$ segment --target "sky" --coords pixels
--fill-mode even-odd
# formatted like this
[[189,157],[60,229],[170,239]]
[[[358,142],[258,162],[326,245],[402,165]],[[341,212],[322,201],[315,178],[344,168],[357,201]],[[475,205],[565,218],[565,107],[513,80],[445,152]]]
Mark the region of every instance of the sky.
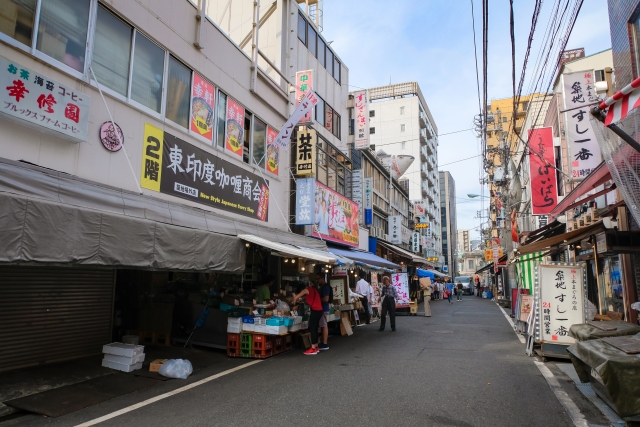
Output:
[[[472,128],[473,118],[479,113],[470,0],[324,0],[323,21],[323,35],[349,70],[349,90],[354,90],[410,81],[418,82],[440,133],[438,150],[439,170],[448,170],[455,180],[457,201],[457,229],[472,229],[472,238],[479,236],[480,219],[474,218],[481,207],[480,198],[468,199],[467,194],[478,194],[482,191],[479,181],[481,164],[478,157],[455,163],[450,163],[480,154],[480,142],[474,131],[468,130],[447,135],[443,134]],[[512,96],[511,69],[511,45],[509,33],[509,1],[489,1],[488,94],[489,99]],[[584,47],[587,56],[611,47],[606,0],[585,0],[567,45],[567,49]],[[516,51],[516,81],[519,81],[531,23],[534,1],[516,1],[514,6]],[[533,42],[524,86],[523,95],[527,92],[535,63],[554,2],[546,0],[543,4]],[[481,68],[481,0],[474,0],[479,63]]]

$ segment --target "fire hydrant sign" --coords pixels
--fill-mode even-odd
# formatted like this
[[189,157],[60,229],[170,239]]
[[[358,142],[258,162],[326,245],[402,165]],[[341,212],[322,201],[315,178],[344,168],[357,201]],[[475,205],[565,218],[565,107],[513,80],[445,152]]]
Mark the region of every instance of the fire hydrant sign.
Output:
[[540,312],[540,327],[541,341],[562,344],[573,344],[576,340],[569,335],[569,330],[572,325],[585,323],[584,310],[584,290],[583,267],[579,265],[546,264],[539,266]]
[[408,278],[407,273],[395,273],[391,275],[391,285],[395,287],[398,295],[398,298],[396,302],[398,306],[405,305],[409,305],[409,295]]
[[0,111],[6,115],[19,119],[31,125],[44,128],[57,133],[64,138],[71,139],[77,142],[86,141],[88,133],[88,122],[90,103],[90,97],[85,94],[61,84],[42,74],[27,68],[7,58],[0,56]]

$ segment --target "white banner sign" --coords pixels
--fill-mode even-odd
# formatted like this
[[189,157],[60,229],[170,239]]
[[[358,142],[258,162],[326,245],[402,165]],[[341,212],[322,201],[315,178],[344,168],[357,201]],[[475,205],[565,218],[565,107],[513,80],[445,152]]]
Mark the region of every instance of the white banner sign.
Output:
[[571,179],[576,180],[582,180],[596,167],[602,162],[601,152],[589,119],[589,105],[598,101],[595,86],[594,74],[592,70],[563,74],[563,85],[565,110],[571,110],[564,113],[568,139],[571,173]]
[[411,241],[412,231],[405,226],[403,224],[401,227],[402,243],[405,244],[409,244]]
[[395,244],[402,244],[402,217],[399,215],[389,215],[388,218],[388,225],[389,229],[388,236],[388,242]]
[[393,273],[391,276],[392,284],[396,289],[398,296],[396,303],[399,305],[409,305],[409,293],[408,278],[407,273]]
[[284,150],[288,150],[290,145],[291,136],[295,127],[302,118],[317,104],[318,100],[316,93],[312,90],[308,90],[300,101],[293,113],[281,129],[274,141],[274,144]]
[[542,341],[553,343],[573,344],[576,340],[568,335],[570,327],[575,324],[581,324],[585,322],[584,311],[584,292],[583,267],[578,265],[569,266],[565,265],[539,265],[540,309],[540,327]]
[[310,225],[314,224],[315,218],[315,178],[298,178],[296,182],[296,225]]
[[368,149],[370,145],[369,142],[369,118],[367,94],[366,91],[354,92],[354,111],[355,117],[354,122],[354,131],[355,139],[354,146],[356,150]]
[[367,209],[372,209],[373,205],[373,179],[374,178],[370,177],[368,178],[364,178],[364,208]]
[[415,232],[413,233],[412,234],[412,250],[415,254],[416,253],[420,252],[420,244],[421,236],[419,232]]

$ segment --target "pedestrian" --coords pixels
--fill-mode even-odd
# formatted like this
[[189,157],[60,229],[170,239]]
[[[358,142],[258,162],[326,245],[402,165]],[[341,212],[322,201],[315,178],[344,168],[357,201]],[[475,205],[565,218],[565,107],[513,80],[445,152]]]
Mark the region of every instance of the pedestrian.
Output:
[[462,301],[463,287],[463,285],[461,281],[458,281],[456,288],[457,288],[457,301]]
[[478,276],[476,276],[475,279],[476,293],[476,297],[481,297],[480,284],[480,280]]
[[420,281],[420,288],[423,292],[424,300],[424,317],[431,317],[430,301],[431,297],[431,282],[429,278],[421,278]]
[[319,324],[324,312],[322,306],[320,294],[313,283],[311,283],[293,298],[293,304],[295,304],[296,300],[306,295],[306,303],[310,308],[309,322],[308,326],[311,337],[311,347],[304,352],[305,355],[314,355],[318,354],[318,334]]
[[391,330],[396,332],[395,316],[396,302],[398,297],[396,288],[391,285],[391,279],[386,275],[383,279],[383,286],[381,294],[382,298],[382,304],[381,323],[379,331],[383,331],[385,329],[386,317],[387,313],[389,314]]
[[434,284],[434,298],[435,300],[439,300],[440,294],[440,284],[437,280]]
[[373,315],[373,308],[374,296],[374,294],[375,296],[373,287],[370,283],[369,286],[369,296],[368,300],[370,320]]
[[321,334],[319,339],[318,350],[329,350],[328,341],[328,317],[330,313],[330,305],[333,299],[333,290],[331,286],[327,284],[323,276],[319,276],[318,282],[322,305],[323,315],[319,323]]
[[370,292],[370,286],[368,282],[362,278],[356,283],[355,293],[359,295],[360,303],[361,301],[364,311],[364,316],[365,324],[370,324],[370,317],[368,304]]
[[453,284],[451,282],[447,282],[446,284],[446,288],[447,298],[450,304],[452,304],[452,298],[454,290]]

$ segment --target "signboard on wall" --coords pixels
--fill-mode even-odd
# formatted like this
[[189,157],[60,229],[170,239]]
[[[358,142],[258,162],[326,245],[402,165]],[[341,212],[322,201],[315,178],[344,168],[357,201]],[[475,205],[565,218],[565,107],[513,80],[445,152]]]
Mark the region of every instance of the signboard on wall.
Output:
[[323,239],[324,240],[336,242],[355,247],[359,246],[358,206],[356,203],[316,181],[315,190],[315,215],[312,235]]
[[289,150],[290,141],[294,128],[298,123],[318,102],[318,98],[313,90],[309,90],[291,115],[274,140],[274,144],[285,151]]
[[538,270],[540,309],[540,326],[541,340],[549,343],[568,344],[575,344],[575,339],[569,336],[569,328],[575,324],[581,324],[585,322],[584,303],[584,269],[582,265],[568,265],[559,264],[540,264]]
[[529,156],[531,188],[531,195],[532,199],[531,203],[533,215],[545,215],[550,213],[557,204],[557,185],[555,165],[555,155],[553,143],[553,132],[551,127],[531,129],[529,132],[529,143],[531,152]]
[[267,143],[266,166],[266,170],[276,175],[280,174],[279,173],[279,162],[280,148],[273,142],[277,136],[278,132],[270,127],[267,127]]
[[89,96],[54,80],[40,73],[25,67],[16,62],[4,57],[0,56],[0,112],[7,116],[17,119],[27,125],[42,129],[46,129],[64,138],[79,142],[87,140],[89,115],[91,102]]
[[412,233],[412,252],[417,253],[421,252],[420,251],[420,240],[421,236],[419,232],[416,232]]
[[388,218],[388,241],[393,244],[402,244],[402,216],[398,215],[389,215]]
[[370,303],[374,305],[378,304],[380,300],[380,292],[378,280],[378,273],[376,272],[371,272],[371,280],[370,284],[373,289],[373,296]]
[[296,157],[296,174],[299,176],[307,176],[315,173],[316,159],[316,148],[317,136],[316,131],[312,129],[308,129],[304,126],[300,126],[298,132],[297,156]]
[[365,91],[358,91],[353,93],[354,99],[354,113],[355,117],[354,122],[354,148],[358,150],[369,149],[369,118],[367,92]]
[[263,221],[268,221],[269,182],[261,177],[194,146],[168,133],[149,124],[145,124],[140,185],[144,188],[189,200],[233,213]]
[[[296,106],[300,104],[306,93],[313,89],[314,71],[312,70],[307,70],[305,71],[300,71],[296,72],[296,83],[295,88]],[[311,122],[313,118],[312,115],[313,110],[309,110],[300,120],[300,122]]]
[[331,278],[329,284],[333,290],[333,294],[334,300],[339,299],[341,304],[345,304],[346,301],[345,296],[345,286],[346,278]]
[[193,75],[191,104],[191,119],[190,128],[192,132],[210,141],[213,139],[213,128],[215,88],[195,72]]
[[315,220],[315,178],[300,178],[296,180],[296,209],[295,211],[296,219],[295,225],[312,225]]
[[227,115],[225,137],[225,149],[243,159],[244,141],[244,108],[230,97],[227,99]]
[[397,304],[398,306],[403,305],[409,305],[409,294],[408,277],[407,273],[392,273],[391,276],[391,285],[395,287],[398,295]]
[[373,177],[364,178],[363,182],[364,184],[363,188],[364,198],[364,221],[366,225],[372,224],[372,218],[373,196]]

